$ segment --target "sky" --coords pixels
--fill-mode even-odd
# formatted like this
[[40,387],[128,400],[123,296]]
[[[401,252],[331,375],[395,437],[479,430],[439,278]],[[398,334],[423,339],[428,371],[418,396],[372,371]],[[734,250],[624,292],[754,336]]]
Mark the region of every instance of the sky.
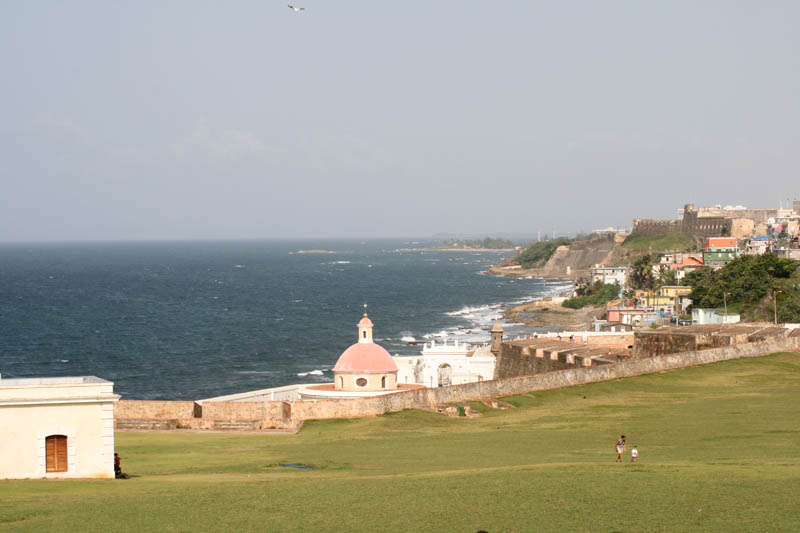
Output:
[[800,150],[796,149],[800,109],[800,70],[798,66],[800,1],[512,1],[307,1],[297,14],[280,1],[7,1],[0,5],[0,241],[422,237],[439,233],[494,235],[502,233],[574,232],[609,226],[630,227],[632,218],[673,218],[684,203],[772,207],[800,195]]

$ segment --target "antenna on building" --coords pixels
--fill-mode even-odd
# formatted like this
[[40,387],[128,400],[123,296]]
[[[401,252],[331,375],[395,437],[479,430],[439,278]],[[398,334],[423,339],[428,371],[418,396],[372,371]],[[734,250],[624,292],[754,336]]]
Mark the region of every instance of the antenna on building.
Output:
[[363,304],[364,310],[364,316],[367,316],[367,303],[365,303]]

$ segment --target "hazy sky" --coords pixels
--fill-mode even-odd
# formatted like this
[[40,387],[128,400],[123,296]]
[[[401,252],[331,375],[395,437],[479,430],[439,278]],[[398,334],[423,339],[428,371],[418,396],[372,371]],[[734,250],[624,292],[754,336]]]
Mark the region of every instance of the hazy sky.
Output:
[[293,14],[284,1],[203,2],[199,1],[2,1],[0,5],[0,241],[120,239],[426,236],[438,232],[493,234],[500,232],[573,231],[613,225],[630,226],[632,217],[672,218],[683,203],[776,206],[781,199],[800,197],[800,67],[800,1],[603,1],[298,1],[307,11]]

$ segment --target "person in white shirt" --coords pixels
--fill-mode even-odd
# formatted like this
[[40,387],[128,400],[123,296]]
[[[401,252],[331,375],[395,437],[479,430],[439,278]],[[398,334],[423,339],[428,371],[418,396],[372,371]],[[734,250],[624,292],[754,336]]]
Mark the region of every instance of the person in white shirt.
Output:
[[636,445],[634,445],[631,451],[631,462],[636,462],[638,458],[638,450]]

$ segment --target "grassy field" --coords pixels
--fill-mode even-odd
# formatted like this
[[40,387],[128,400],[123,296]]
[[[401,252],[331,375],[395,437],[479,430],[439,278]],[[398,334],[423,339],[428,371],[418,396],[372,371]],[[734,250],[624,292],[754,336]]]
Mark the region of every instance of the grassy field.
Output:
[[623,244],[624,247],[637,252],[647,252],[651,247],[653,251],[663,251],[672,250],[676,251],[687,250],[693,243],[693,239],[688,234],[677,232],[667,233],[669,234],[648,236],[633,234],[626,238]]
[[[112,481],[0,481],[0,531],[74,530],[79,531],[479,531],[795,531],[800,517],[800,353],[726,362],[654,375],[506,398],[516,409],[483,411],[482,418],[451,418],[414,410],[368,419],[308,422],[298,435],[177,434],[117,433],[117,448],[132,479]],[[640,448],[640,463],[616,464],[612,445],[621,432]],[[314,470],[292,470],[280,467],[281,463],[314,464]]]

